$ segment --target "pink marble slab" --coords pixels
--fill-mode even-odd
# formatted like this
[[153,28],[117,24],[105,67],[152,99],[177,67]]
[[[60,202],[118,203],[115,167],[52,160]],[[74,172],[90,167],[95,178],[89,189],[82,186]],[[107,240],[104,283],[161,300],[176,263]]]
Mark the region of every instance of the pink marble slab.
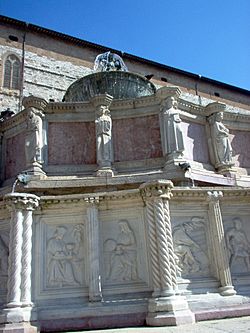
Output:
[[157,115],[153,115],[151,116],[139,117],[135,118],[119,119],[113,121],[113,130],[114,152],[114,157],[115,161],[127,161],[145,159],[160,157],[162,156],[162,151],[160,134],[159,119]]
[[26,168],[25,151],[25,134],[26,133],[22,132],[20,133],[7,139],[6,142],[5,168],[5,179],[7,179],[15,176]]
[[48,165],[73,165],[96,164],[96,148],[95,137],[95,126],[94,122],[50,122],[48,126]]

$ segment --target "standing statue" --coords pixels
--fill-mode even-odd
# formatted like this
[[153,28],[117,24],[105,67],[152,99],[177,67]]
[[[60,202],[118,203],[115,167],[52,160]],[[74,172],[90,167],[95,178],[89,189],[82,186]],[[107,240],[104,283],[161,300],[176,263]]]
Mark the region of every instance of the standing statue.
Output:
[[179,158],[183,157],[184,146],[182,130],[181,129],[181,121],[177,107],[177,100],[173,97],[169,97],[162,103],[161,108],[162,115],[163,119],[163,127],[164,127],[162,131],[163,135],[163,143],[164,153],[172,159]]
[[36,161],[38,164],[42,163],[42,148],[43,144],[42,133],[42,118],[44,117],[41,111],[37,110],[33,108],[28,109],[27,129],[25,141],[25,148],[26,162],[28,166],[29,166],[33,165]]
[[212,114],[209,118],[210,127],[211,135],[211,139],[213,148],[214,156],[214,163],[216,168],[218,168],[224,166],[229,166],[229,167],[233,165],[232,160],[232,148],[229,139],[229,131],[222,122],[223,118],[223,112],[219,112]]
[[97,152],[97,162],[99,167],[111,167],[111,164],[113,160],[113,154],[111,137],[112,125],[112,121],[110,116],[110,112],[107,106],[103,105],[99,105],[97,109],[97,117],[95,121],[96,127]]

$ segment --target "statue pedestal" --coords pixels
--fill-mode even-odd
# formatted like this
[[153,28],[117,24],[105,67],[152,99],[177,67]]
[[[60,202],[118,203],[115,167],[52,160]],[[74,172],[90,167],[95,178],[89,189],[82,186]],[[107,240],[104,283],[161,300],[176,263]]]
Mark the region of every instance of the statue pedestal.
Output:
[[185,297],[179,296],[171,296],[169,297],[162,297],[149,300],[148,310],[149,310],[148,314],[146,318],[147,325],[152,326],[174,326],[186,324],[190,324],[195,322],[195,318],[194,315],[189,308],[187,301]]
[[107,167],[103,167],[99,169],[98,169],[95,174],[96,176],[101,177],[112,177],[114,176],[114,172],[111,168]]

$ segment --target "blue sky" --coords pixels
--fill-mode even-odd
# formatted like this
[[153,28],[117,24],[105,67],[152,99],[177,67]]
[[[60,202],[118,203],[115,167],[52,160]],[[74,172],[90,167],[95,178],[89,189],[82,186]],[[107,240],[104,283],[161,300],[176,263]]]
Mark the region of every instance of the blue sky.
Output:
[[89,41],[158,62],[246,89],[250,89],[250,0],[244,0],[104,0],[97,0],[93,1],[87,0],[0,0],[0,14],[5,15],[80,38]]

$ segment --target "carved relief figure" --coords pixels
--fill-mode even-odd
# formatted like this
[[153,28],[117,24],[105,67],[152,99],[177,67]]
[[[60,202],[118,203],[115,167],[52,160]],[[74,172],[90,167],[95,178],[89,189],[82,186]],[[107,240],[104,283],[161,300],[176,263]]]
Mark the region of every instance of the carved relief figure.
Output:
[[229,131],[222,122],[223,118],[223,112],[213,113],[209,118],[209,120],[211,127],[211,138],[213,147],[215,163],[215,167],[219,167],[221,165],[232,165],[232,148],[229,139]]
[[99,105],[97,112],[97,116],[98,116],[95,122],[96,126],[96,130],[97,150],[97,162],[100,167],[110,167],[113,160],[112,144],[111,137],[112,125],[112,121],[110,116],[110,112],[106,106],[101,105],[100,107]]
[[74,230],[74,236],[77,243],[71,242],[65,242],[65,236],[68,231],[66,227],[62,226],[58,226],[55,231],[53,237],[48,240],[47,247],[47,277],[49,286],[76,286],[81,284],[81,276],[80,270],[82,266],[82,251],[80,251],[81,244],[79,243],[82,238],[82,231],[80,227],[76,226]]
[[104,250],[107,257],[107,279],[113,281],[132,281],[138,279],[137,267],[137,263],[136,240],[133,231],[129,225],[128,220],[121,220],[118,222],[119,228],[119,232],[116,240],[112,239],[107,239],[104,243]]
[[165,149],[165,153],[169,155],[172,154],[174,158],[182,157],[184,149],[183,135],[181,128],[181,121],[177,107],[177,102],[174,97],[170,97],[162,104],[162,108],[164,120],[164,131],[163,129],[164,136],[163,140]]
[[247,238],[243,230],[242,229],[242,222],[239,217],[238,219],[237,217],[233,219],[233,221],[234,226],[226,233],[226,240],[228,248],[230,252],[229,262],[232,267],[233,263],[242,258],[247,270],[250,271],[250,243]]
[[180,224],[173,229],[173,233],[174,247],[175,253],[177,257],[177,261],[176,263],[178,267],[178,273],[182,272],[184,275],[186,274],[199,272],[201,269],[201,262],[197,259],[196,254],[198,252],[202,252],[204,257],[205,255],[199,244],[192,239],[188,232],[188,231],[196,228],[200,228],[204,224],[203,218],[199,217],[192,217],[191,221]]
[[43,144],[42,139],[42,122],[43,114],[39,111],[32,108],[28,110],[27,132],[25,142],[25,148],[26,160],[27,164],[31,165],[35,162],[42,163],[42,148]]

